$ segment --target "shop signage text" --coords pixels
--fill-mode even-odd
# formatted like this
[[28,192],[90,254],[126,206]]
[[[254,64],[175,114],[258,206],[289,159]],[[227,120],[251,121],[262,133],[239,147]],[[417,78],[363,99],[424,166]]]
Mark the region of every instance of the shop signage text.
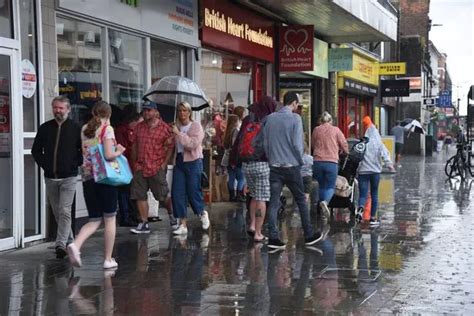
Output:
[[202,19],[200,32],[201,40],[203,44],[239,54],[267,61],[273,62],[275,57],[274,48],[274,34],[273,30],[274,24],[271,20],[265,18],[251,11],[236,5],[229,1],[219,0],[203,0],[201,13]]
[[314,56],[313,52],[314,34],[314,25],[294,25],[292,26],[284,26],[280,28],[280,45],[279,49],[280,67],[280,72],[289,72],[312,71],[314,68]]
[[381,83],[381,96],[384,97],[408,96],[410,95],[410,91],[409,80],[405,79],[400,79],[396,80],[382,80]]
[[141,32],[145,32],[163,38],[168,39],[176,43],[182,43],[189,46],[196,47],[200,46],[198,35],[198,1],[194,0],[88,0],[58,0],[58,7],[71,13],[76,13],[119,25],[125,29]]
[[362,55],[357,54],[353,54],[353,67],[352,71],[345,71],[338,73],[343,77],[345,77],[374,86],[379,86],[378,64],[374,61]]
[[273,48],[273,38],[270,36],[268,36],[268,31],[262,31],[261,27],[257,30],[253,29],[246,23],[239,23],[234,20],[230,17],[226,17],[218,11],[210,10],[207,8],[205,8],[205,26],[210,27],[216,30],[227,33],[230,35],[235,36],[240,38],[266,47]]
[[421,77],[409,77],[409,84],[410,90],[421,90],[421,85],[422,87],[421,81]]
[[423,105],[428,106],[434,106],[436,103],[436,98],[432,97],[428,97],[423,99]]
[[328,71],[330,72],[345,71],[349,71],[353,70],[353,48],[333,48],[329,50]]
[[395,63],[380,63],[379,66],[379,75],[405,75],[406,73],[406,63],[404,62],[399,62]]
[[135,7],[138,7],[139,0],[120,0],[120,2],[125,3],[127,5]]
[[35,94],[37,85],[37,80],[36,71],[34,65],[27,59],[23,59],[22,62],[21,66],[22,72],[22,95],[26,98],[30,98]]
[[338,88],[341,89],[358,94],[362,94],[366,95],[375,96],[378,94],[378,87],[371,86],[361,82],[356,81],[346,78],[340,78],[339,82],[338,83]]

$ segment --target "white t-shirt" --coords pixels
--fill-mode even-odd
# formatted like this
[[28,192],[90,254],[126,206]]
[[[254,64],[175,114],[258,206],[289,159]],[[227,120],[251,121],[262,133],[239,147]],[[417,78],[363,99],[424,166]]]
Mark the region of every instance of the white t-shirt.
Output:
[[[180,132],[187,134],[192,124],[192,122],[191,122],[187,125],[180,126]],[[180,153],[184,153],[184,147],[178,140],[176,143],[177,148],[177,152]]]

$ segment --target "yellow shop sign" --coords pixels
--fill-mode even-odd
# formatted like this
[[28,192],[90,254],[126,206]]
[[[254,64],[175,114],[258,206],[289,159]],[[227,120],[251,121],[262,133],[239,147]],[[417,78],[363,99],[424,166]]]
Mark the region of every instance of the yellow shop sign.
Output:
[[341,77],[349,78],[365,83],[375,86],[379,86],[379,79],[378,66],[377,62],[364,57],[356,53],[353,56],[353,71],[343,71],[338,73]]
[[380,63],[379,66],[379,75],[402,75],[406,74],[406,63],[404,62],[399,62],[395,63]]

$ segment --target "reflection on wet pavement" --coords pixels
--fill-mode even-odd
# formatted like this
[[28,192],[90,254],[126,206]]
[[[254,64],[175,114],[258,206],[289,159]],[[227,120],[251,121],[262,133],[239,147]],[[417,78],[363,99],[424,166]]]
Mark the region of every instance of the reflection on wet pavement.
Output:
[[473,224],[470,183],[445,182],[443,157],[405,157],[396,175],[384,175],[380,190],[380,216],[383,224],[377,229],[371,229],[364,223],[354,229],[348,226],[348,211],[338,211],[329,224],[313,221],[326,235],[326,239],[310,248],[304,248],[299,218],[290,206],[281,228],[283,238],[288,241],[288,248],[271,255],[265,245],[250,243],[245,234],[245,211],[237,204],[214,204],[211,211],[212,227],[208,234],[202,231],[198,220],[191,217],[188,237],[172,238],[167,222],[153,224],[153,233],[148,236],[135,236],[119,228],[115,256],[120,265],[118,270],[104,272],[102,268],[102,238],[94,236],[83,251],[83,268],[73,270],[66,260],[57,260],[47,244],[0,254],[0,314],[73,314],[214,315],[316,314],[325,312],[368,314],[393,313],[453,313],[472,314],[474,310],[474,279],[470,271],[474,263],[472,256]]

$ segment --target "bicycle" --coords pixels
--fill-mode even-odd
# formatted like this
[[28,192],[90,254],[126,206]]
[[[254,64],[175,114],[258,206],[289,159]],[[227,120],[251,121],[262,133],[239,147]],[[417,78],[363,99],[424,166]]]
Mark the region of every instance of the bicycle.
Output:
[[469,171],[470,176],[474,178],[474,173],[472,170],[472,166],[471,161],[472,157],[471,150],[471,145],[464,142],[456,144],[457,151],[455,155],[449,158],[445,165],[445,173],[449,179],[453,179],[459,176],[462,182],[464,182]]

